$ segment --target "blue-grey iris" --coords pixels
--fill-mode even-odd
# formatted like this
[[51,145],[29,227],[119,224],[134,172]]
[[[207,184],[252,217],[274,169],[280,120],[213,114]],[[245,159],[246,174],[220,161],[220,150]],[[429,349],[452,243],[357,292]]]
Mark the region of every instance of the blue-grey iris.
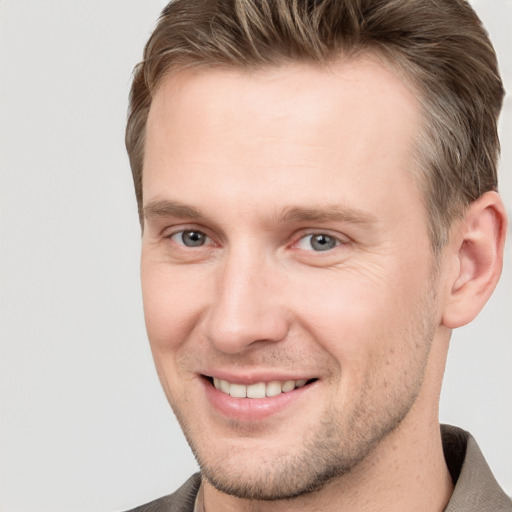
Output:
[[317,234],[315,235],[311,235],[310,242],[311,247],[316,251],[325,251],[334,248],[336,245],[336,239],[330,236],[323,234]]
[[184,231],[181,235],[182,240],[183,244],[189,247],[196,247],[204,245],[207,237],[204,233],[197,231]]

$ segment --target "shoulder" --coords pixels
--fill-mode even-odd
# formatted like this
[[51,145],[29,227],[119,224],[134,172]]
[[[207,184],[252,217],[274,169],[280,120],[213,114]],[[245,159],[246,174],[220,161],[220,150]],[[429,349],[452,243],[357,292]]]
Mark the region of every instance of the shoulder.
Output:
[[454,427],[443,425],[442,430],[443,445],[446,462],[455,485],[454,491],[445,512],[512,512],[512,501],[500,487],[486,461],[475,440],[468,432]]
[[185,482],[178,490],[171,494],[155,500],[126,512],[193,512],[196,497],[200,486],[201,480],[200,474],[196,473]]

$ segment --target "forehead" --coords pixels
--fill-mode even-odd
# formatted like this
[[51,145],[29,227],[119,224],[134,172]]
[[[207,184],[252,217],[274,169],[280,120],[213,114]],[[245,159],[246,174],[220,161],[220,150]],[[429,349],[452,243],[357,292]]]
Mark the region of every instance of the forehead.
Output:
[[[186,197],[205,184],[222,198],[231,189],[233,201],[249,205],[248,198],[242,200],[243,194],[261,192],[266,200],[281,205],[286,199],[282,194],[283,189],[294,195],[295,202],[333,202],[338,197],[326,197],[333,184],[332,179],[340,176],[344,181],[338,185],[345,189],[348,183],[371,184],[375,189],[383,186],[392,187],[395,180],[410,180],[416,134],[421,120],[419,104],[413,91],[392,70],[373,59],[364,59],[334,62],[327,67],[304,64],[290,64],[272,68],[249,71],[216,68],[187,70],[166,77],[155,95],[148,118],[143,179],[144,203],[179,193]],[[313,191],[323,189],[316,198],[312,197]]]
[[[329,64],[290,63],[279,66],[244,70],[240,69],[216,67],[198,67],[172,73],[163,79],[153,98],[148,120],[148,127],[166,124],[175,116],[183,116],[180,125],[187,119],[194,130],[211,127],[210,122],[220,122],[225,130],[229,121],[238,125],[245,120],[245,127],[261,128],[256,123],[262,120],[266,132],[278,131],[292,110],[295,117],[292,122],[308,122],[315,118],[320,121],[325,120],[332,114],[341,121],[354,114],[362,120],[373,120],[394,129],[401,123],[392,123],[397,107],[402,115],[415,116],[419,107],[416,90],[410,86],[382,59],[371,54],[365,54],[360,57],[347,60],[340,59]],[[323,128],[336,128],[327,125]]]

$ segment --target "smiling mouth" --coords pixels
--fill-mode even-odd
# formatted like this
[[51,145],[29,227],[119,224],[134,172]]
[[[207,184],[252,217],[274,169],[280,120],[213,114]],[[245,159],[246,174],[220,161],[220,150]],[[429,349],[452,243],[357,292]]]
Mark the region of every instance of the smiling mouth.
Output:
[[260,382],[248,385],[233,383],[217,378],[208,377],[208,380],[212,383],[215,388],[225,394],[235,398],[263,398],[276,396],[282,393],[286,393],[310,384],[318,380],[317,378],[306,380],[307,379],[280,381]]

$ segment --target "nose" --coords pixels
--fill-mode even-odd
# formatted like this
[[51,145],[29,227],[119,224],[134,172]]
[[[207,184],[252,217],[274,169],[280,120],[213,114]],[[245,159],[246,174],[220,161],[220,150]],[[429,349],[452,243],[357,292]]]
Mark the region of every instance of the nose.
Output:
[[246,351],[260,342],[276,342],[285,338],[289,329],[289,318],[283,303],[283,290],[279,283],[278,270],[264,258],[254,254],[232,252],[226,259],[216,276],[214,293],[204,324],[206,338],[221,352],[234,354]]

